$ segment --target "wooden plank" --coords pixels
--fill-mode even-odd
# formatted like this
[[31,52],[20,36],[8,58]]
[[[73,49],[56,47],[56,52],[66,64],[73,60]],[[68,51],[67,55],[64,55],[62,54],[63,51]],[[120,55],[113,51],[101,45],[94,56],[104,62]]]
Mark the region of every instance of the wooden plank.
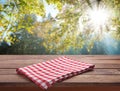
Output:
[[[98,85],[103,84],[117,84],[115,85],[119,84],[120,86],[120,76],[118,75],[81,75],[83,74],[76,76],[71,78],[64,81],[57,85],[70,85],[68,84],[73,85],[78,85],[76,84],[80,85],[85,84],[87,85],[92,84],[100,84]],[[3,84],[5,85],[5,83],[8,84],[6,83],[12,84],[16,84],[16,82],[19,86],[19,83],[23,83],[21,84],[24,85],[24,83],[33,83],[26,78],[22,76],[18,75],[0,75],[0,85],[4,85]]]
[[[0,68],[16,68],[25,66],[30,65],[32,64],[42,62],[47,60],[45,59],[41,59],[43,58],[38,59],[40,58],[31,59],[24,59],[24,56],[23,59],[19,59],[9,60],[0,61],[0,66],[1,64]],[[96,68],[120,68],[120,60],[88,60],[85,58],[86,59],[81,59],[82,62],[91,63],[96,65]],[[46,57],[50,59],[48,60],[53,59],[53,58]],[[76,59],[78,58],[73,58]],[[32,57],[34,58],[34,56]],[[51,57],[53,57],[52,55]]]
[[83,74],[87,75],[89,74],[90,75],[120,75],[120,69],[95,69],[92,71],[90,71]]
[[[0,55],[0,61],[13,60],[20,59],[18,60],[23,60],[36,59],[42,59],[47,60],[62,56],[63,56],[65,55],[4,55]],[[120,60],[120,55],[66,55],[65,56],[69,57],[77,59],[85,58],[90,59],[106,60],[111,59],[109,60],[114,60],[112,59],[116,60]]]
[[82,55],[89,58],[90,57],[92,59],[120,59],[120,55]]
[[69,58],[80,61],[92,63],[120,63],[120,58],[116,58],[120,56],[117,56],[113,58],[110,57],[109,59],[109,57],[105,58],[100,57],[92,58],[89,57],[81,58],[78,56],[72,56],[74,57],[70,56],[69,57]]
[[26,77],[19,75],[0,75],[0,85],[3,84],[8,83],[12,83],[10,84],[15,83],[29,83],[30,82]]
[[15,59],[17,60],[12,60],[0,61],[0,65],[5,64],[12,64],[10,63],[16,64],[14,63],[18,64],[16,63],[20,64],[24,63],[22,64],[27,63],[37,63],[42,62],[47,60],[39,59],[33,59],[27,60],[23,60]]
[[[96,61],[96,59],[99,60],[110,60],[108,59],[113,60],[120,60],[120,56],[118,55],[113,56],[111,55],[100,55],[102,56],[98,55],[94,55],[93,57],[91,56],[89,56],[85,57],[85,58],[93,60],[95,59]],[[79,56],[79,58],[80,58],[80,57]]]
[[[13,69],[14,68],[15,69],[20,67],[29,66],[27,65],[32,65],[34,63],[10,63],[8,64],[4,64],[0,65],[0,69]],[[111,68],[110,69],[114,68],[118,68],[119,69],[120,68],[120,64],[111,64],[113,63],[109,64],[105,63],[106,64],[100,63],[95,63],[95,68],[105,68],[103,69],[107,68]]]
[[114,84],[118,84],[119,83],[120,85],[120,75],[78,75],[80,76],[73,77],[64,81],[63,83],[73,84],[77,83],[75,84],[79,83],[77,84],[82,83],[87,83],[87,84],[91,83],[95,84],[93,83],[100,84],[104,84],[104,83],[108,84],[109,83]]
[[[0,65],[5,64],[12,64],[13,62],[13,64],[17,63],[21,64],[19,63],[23,64],[21,63],[37,63],[45,61],[49,61],[45,59],[41,59],[37,58],[39,59],[28,59],[30,60],[26,59],[23,59],[19,60],[21,59],[11,60],[0,61]],[[109,60],[111,59],[107,60],[95,60],[85,59],[87,58],[77,60],[77,58],[74,58],[74,60],[81,61],[81,62],[94,63],[92,64],[97,63],[107,63],[107,64],[111,63],[116,64],[120,64],[120,60]],[[50,57],[49,60],[51,60]]]
[[14,60],[18,59],[19,60],[24,60],[37,59],[44,59],[47,58],[45,59],[50,58],[55,58],[59,56],[60,55],[53,55],[55,56],[51,55],[0,55],[0,61]]
[[[56,87],[54,86],[50,88],[47,90],[46,91],[120,91],[120,86],[99,86],[93,85],[95,86],[71,86],[67,87],[69,86],[65,87],[67,86],[62,87],[64,86],[60,87]],[[0,87],[0,90],[3,91],[17,91],[15,90],[20,91],[44,91],[46,90],[43,90],[36,86],[32,87],[33,86],[22,86],[24,87],[18,86],[17,87],[15,86],[10,87],[10,86],[5,87],[7,86],[3,87],[4,86]]]
[[120,64],[109,64],[105,63],[107,64],[95,64],[95,68],[110,68],[108,69],[118,68],[119,69],[120,68]]
[[[89,75],[87,74],[92,75],[99,75],[97,74],[102,75],[120,75],[120,69],[95,69],[92,71],[90,71],[83,74],[86,74]],[[17,69],[0,69],[0,75],[17,75],[16,70]]]
[[0,69],[0,75],[17,75],[16,70],[17,69]]

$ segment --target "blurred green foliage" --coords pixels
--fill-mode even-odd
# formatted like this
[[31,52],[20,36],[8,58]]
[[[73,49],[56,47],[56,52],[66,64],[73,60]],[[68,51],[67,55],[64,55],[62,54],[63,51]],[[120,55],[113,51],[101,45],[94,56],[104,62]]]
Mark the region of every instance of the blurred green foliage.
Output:
[[[94,41],[99,40],[97,37],[92,39],[90,37],[91,32],[87,31],[85,36],[85,34],[83,35],[80,31],[78,34],[78,21],[84,12],[86,7],[86,6],[83,5],[87,5],[88,8],[92,8],[92,2],[89,1],[91,0],[46,0],[48,3],[48,5],[52,4],[56,5],[59,11],[58,15],[54,18],[50,17],[50,19],[45,20],[42,22],[37,22],[36,20],[36,16],[34,15],[40,16],[45,19],[45,15],[46,15],[45,11],[45,7],[43,3],[43,0],[9,0],[4,4],[0,4],[0,42],[2,43],[3,41],[8,43],[8,44],[14,46],[9,50],[13,51],[14,48],[19,49],[26,49],[26,51],[32,52],[33,51],[27,49],[28,48],[30,47],[34,49],[35,45],[39,46],[36,49],[42,50],[43,49],[45,54],[46,53],[51,54],[49,53],[58,54],[62,54],[66,51],[67,51],[71,48],[75,50],[83,48],[86,43],[88,47],[87,50],[89,51],[93,48],[94,44]],[[106,5],[113,9],[113,13],[115,13],[115,16],[112,21],[113,26],[116,26],[116,31],[115,31],[111,33],[114,37],[115,38],[119,40],[120,38],[120,0],[95,0],[100,4],[102,1]],[[21,54],[23,52],[17,51]],[[29,40],[29,39],[33,39],[34,40]],[[13,52],[16,53],[18,52]]]

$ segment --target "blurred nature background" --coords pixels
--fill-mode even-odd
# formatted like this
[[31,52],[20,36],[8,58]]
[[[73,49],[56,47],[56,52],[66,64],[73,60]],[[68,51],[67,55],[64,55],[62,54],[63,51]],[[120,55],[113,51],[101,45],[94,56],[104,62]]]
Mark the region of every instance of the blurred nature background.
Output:
[[0,54],[95,54],[100,54],[113,55],[120,54],[120,0],[0,0]]

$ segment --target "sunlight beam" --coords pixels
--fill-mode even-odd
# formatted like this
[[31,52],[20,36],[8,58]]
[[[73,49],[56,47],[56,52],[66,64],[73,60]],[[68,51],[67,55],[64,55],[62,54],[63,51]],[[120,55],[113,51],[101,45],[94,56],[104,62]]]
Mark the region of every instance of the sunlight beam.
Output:
[[110,13],[108,12],[109,11],[103,8],[97,8],[89,10],[88,14],[91,22],[95,27],[98,27],[106,25],[109,19]]

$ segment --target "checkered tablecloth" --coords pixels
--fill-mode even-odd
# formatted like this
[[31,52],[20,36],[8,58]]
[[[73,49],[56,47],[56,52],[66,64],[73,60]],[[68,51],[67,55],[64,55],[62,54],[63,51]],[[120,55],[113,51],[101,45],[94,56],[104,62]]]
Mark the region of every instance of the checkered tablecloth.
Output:
[[24,75],[32,81],[37,85],[43,89],[46,89],[50,87],[57,82],[59,82],[71,77],[82,73],[93,69],[94,67],[94,65],[92,64],[82,62],[74,60],[71,59],[64,56],[51,60],[48,61],[35,64],[20,68],[16,68],[18,69],[16,70],[18,74],[20,74]]

